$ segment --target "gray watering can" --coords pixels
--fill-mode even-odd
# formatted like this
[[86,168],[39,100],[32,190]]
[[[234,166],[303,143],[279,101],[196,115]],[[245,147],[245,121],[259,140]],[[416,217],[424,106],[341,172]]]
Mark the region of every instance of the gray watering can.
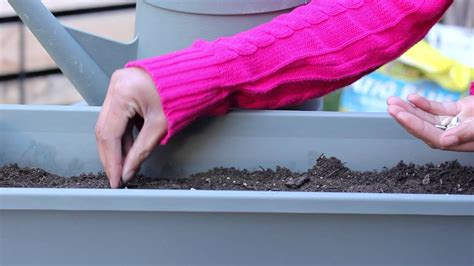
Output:
[[197,39],[203,39],[212,40],[222,36],[229,36],[269,21],[274,17],[304,3],[309,0],[137,0],[136,13],[136,32],[135,37],[130,43],[122,43],[100,37],[71,28],[62,25],[39,0],[9,0],[9,2],[19,16],[32,32],[89,105],[102,105],[111,75],[115,70],[123,67],[125,63],[133,59],[150,57],[160,55],[180,49],[185,48]]

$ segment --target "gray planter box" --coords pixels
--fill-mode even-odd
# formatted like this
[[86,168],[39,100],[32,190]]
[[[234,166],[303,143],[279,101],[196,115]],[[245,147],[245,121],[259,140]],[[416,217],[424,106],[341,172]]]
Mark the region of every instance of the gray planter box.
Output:
[[[393,194],[347,193],[245,192],[211,191],[48,189],[4,189],[0,190],[0,265],[264,265],[429,265],[472,266],[474,262],[474,196]],[[305,170],[322,153],[340,158],[353,168],[370,170],[395,165],[400,160],[417,163],[440,162],[457,159],[464,165],[474,165],[474,153],[436,152],[408,135],[385,114],[366,114],[287,111],[263,111],[259,112],[236,112],[224,117],[200,122],[173,140],[169,146],[158,148],[142,170],[149,175],[187,174],[217,166],[233,166],[244,168],[286,166],[294,170]],[[94,107],[8,106],[0,106],[0,165],[17,162],[21,166],[41,167],[58,174],[70,175],[101,170],[96,148],[93,128],[99,109]]]

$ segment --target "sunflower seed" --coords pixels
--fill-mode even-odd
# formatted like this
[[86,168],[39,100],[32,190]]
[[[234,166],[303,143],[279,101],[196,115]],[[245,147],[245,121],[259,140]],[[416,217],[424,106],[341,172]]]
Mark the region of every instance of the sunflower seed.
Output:
[[454,117],[450,122],[451,125],[457,124],[459,122],[459,118],[458,117]]
[[449,124],[448,123],[447,129],[450,129],[455,127],[459,125],[460,123],[460,121],[458,117],[454,117]]
[[441,122],[441,124],[439,125],[443,126],[447,126],[449,123],[450,125],[450,123],[452,119],[452,117],[445,117]]

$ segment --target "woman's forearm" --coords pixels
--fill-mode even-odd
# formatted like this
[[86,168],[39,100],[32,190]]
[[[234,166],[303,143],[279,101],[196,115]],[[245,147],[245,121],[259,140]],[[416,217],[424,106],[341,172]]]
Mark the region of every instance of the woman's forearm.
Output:
[[365,74],[396,58],[422,38],[439,19],[453,0],[338,0],[315,0],[310,3],[257,28],[229,37],[224,37],[211,42],[198,41],[190,48],[163,56],[131,62],[126,66],[144,68],[153,79],[158,89],[165,113],[168,119],[168,132],[162,143],[166,142],[171,136],[197,118],[204,115],[226,113],[231,107],[254,108],[276,108],[297,103],[326,94],[353,82]]

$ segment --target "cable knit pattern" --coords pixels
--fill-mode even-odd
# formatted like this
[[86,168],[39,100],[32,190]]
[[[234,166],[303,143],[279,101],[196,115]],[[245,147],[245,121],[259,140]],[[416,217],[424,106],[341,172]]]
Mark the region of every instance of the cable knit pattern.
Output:
[[439,19],[453,0],[314,0],[308,4],[295,9],[291,13],[280,16],[268,23],[230,37],[223,37],[213,41],[198,40],[189,48],[163,56],[129,62],[126,67],[139,67],[148,72],[155,82],[169,123],[167,135],[160,143],[165,144],[169,138],[197,118],[206,115],[217,115],[224,114],[234,107],[258,109],[263,108],[277,108],[301,103],[312,98],[319,97],[353,82],[384,64],[396,58],[425,36],[427,32]]

